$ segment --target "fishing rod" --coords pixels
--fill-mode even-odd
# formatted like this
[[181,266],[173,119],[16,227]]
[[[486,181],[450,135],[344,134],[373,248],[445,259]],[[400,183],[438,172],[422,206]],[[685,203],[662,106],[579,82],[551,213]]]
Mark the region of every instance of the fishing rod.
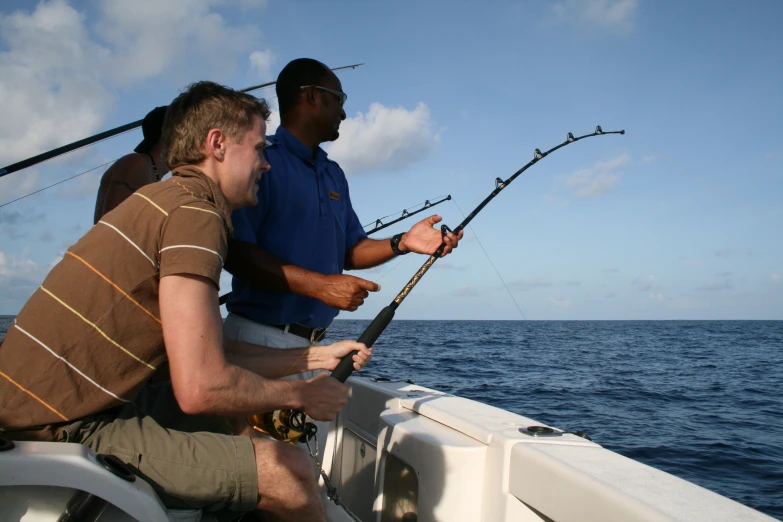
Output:
[[[399,222],[423,211],[446,201],[451,200],[451,195],[448,195],[440,200],[431,203],[429,200],[425,200],[423,208],[410,212],[406,209],[403,210],[399,218],[396,219],[387,223],[383,223],[382,220],[392,215],[381,217],[374,222],[375,226],[376,227],[366,232],[369,235]],[[369,226],[373,223],[369,223],[363,227]]]
[[[368,236],[382,229],[399,222],[421,212],[426,209],[433,207],[447,200],[451,200],[451,196],[447,195],[446,197],[433,203],[426,199],[424,205],[422,208],[412,212],[408,212],[405,208],[400,217],[383,225],[382,220],[390,216],[385,216],[376,220],[375,224],[382,224],[371,230],[366,232]],[[224,305],[230,297],[232,292],[228,292],[220,296],[219,297],[219,305]]]
[[[255,430],[264,433],[284,442],[295,444],[304,438],[309,440],[316,432],[316,425],[306,421],[306,413],[298,410],[283,410],[248,416],[247,421]],[[383,308],[359,337],[357,341],[371,347],[394,317],[396,310],[429,269],[442,254],[446,246],[444,241],[435,252],[431,255],[390,304]],[[445,225],[440,226],[443,237],[448,231],[458,235],[486,205],[521,174],[536,163],[555,151],[574,142],[590,137],[613,134],[625,134],[625,130],[615,131],[604,131],[597,125],[595,132],[577,137],[569,132],[565,141],[545,152],[535,149],[533,159],[506,180],[495,178],[495,189],[452,231]],[[353,372],[353,357],[358,351],[353,351],[341,359],[331,376],[343,384]]]
[[[16,172],[37,164],[67,153],[129,131],[141,126],[144,120],[142,119],[100,133],[54,149],[38,155],[7,166],[0,169],[0,177]],[[276,84],[276,80],[243,89],[239,92],[249,92]],[[332,71],[337,71],[345,69],[354,69],[364,64],[361,63],[333,68]]]

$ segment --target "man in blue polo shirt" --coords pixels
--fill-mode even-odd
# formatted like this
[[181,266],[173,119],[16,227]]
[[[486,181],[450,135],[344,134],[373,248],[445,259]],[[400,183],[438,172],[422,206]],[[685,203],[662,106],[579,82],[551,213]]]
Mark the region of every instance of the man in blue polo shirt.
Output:
[[[259,183],[258,205],[234,212],[232,216],[234,232],[225,266],[234,276],[232,293],[227,303],[229,313],[224,330],[230,338],[271,347],[294,348],[311,345],[319,341],[339,310],[356,310],[368,295],[380,288],[377,283],[342,273],[344,269],[361,269],[379,265],[396,256],[411,252],[431,254],[442,244],[441,231],[432,227],[442,218],[434,215],[414,225],[409,232],[382,241],[367,238],[352,206],[347,181],[340,166],[329,158],[319,144],[339,138],[339,124],[346,118],[343,106],[347,98],[336,75],[323,64],[310,58],[291,61],[281,72],[276,85],[282,121],[274,136],[267,137],[266,157],[272,169]],[[457,246],[460,237],[447,233],[445,255]],[[296,378],[309,378],[308,374],[298,374]]]

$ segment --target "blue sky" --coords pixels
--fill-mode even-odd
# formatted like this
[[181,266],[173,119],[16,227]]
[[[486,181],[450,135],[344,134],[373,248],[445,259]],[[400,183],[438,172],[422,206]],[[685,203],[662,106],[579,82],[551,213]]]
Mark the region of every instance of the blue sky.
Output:
[[[593,138],[563,148],[523,174],[475,219],[458,251],[434,266],[399,309],[398,319],[732,319],[783,319],[783,146],[781,140],[783,67],[782,4],[773,0],[748,3],[617,0],[490,2],[400,2],[240,0],[102,1],[51,0],[36,4],[11,0],[0,9],[0,164],[4,165],[143,116],[153,106],[165,104],[191,81],[207,79],[240,88],[272,79],[289,60],[307,55],[334,67],[364,61],[363,67],[340,74],[348,99],[341,137],[329,150],[348,172],[355,209],[364,223],[447,193],[455,199],[436,208],[452,227],[493,190],[495,177],[506,178],[531,159],[534,148],[547,149],[561,142],[569,131],[581,136],[600,124],[605,130],[626,129],[627,135]],[[52,265],[91,225],[96,185],[105,167],[0,209],[0,314],[15,314]],[[0,204],[124,155],[142,138],[138,130],[0,180]],[[425,258],[410,255],[363,274],[383,286],[360,310],[343,318],[371,318],[394,297]],[[390,235],[413,225],[411,219],[385,231]],[[256,93],[273,99],[273,88]]]

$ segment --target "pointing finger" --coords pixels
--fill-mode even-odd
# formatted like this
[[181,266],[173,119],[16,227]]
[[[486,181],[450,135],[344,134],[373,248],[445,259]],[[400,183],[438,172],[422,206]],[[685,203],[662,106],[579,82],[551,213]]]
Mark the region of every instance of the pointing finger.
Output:
[[365,290],[369,291],[376,292],[380,290],[380,285],[374,282],[368,280],[357,278],[357,280],[359,287]]

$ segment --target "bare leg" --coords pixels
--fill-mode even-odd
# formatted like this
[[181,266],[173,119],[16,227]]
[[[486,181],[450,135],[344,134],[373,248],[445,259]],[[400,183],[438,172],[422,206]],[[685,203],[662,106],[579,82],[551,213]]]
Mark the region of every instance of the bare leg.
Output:
[[296,522],[301,521],[326,522],[318,486],[312,473],[312,464],[305,453],[292,446],[267,438],[251,437],[254,444],[258,474],[259,503],[257,508],[266,514],[266,519],[282,522]]

